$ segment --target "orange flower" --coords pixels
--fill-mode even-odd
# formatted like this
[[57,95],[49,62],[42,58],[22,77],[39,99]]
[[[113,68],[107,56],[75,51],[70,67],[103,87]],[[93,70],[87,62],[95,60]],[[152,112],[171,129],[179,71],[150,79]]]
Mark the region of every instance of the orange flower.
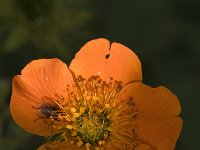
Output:
[[22,70],[21,75],[14,76],[12,87],[12,95],[10,105],[11,113],[16,123],[27,131],[40,136],[50,136],[48,142],[38,149],[87,149],[122,149],[149,150],[153,149],[162,150],[173,150],[182,127],[182,120],[178,116],[181,110],[179,102],[177,98],[174,94],[164,87],[152,88],[142,83],[142,77],[141,64],[137,56],[128,48],[118,43],[111,43],[105,39],[97,39],[89,42],[77,53],[75,58],[71,63],[69,69],[63,62],[58,59],[45,59],[35,60],[30,63]]

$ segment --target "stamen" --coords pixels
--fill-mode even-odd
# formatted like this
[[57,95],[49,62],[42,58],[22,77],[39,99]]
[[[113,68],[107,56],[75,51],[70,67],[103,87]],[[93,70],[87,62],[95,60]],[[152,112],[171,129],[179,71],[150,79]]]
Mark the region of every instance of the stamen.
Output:
[[58,109],[55,116],[51,115],[52,127],[55,131],[51,137],[58,135],[57,136],[56,141],[62,141],[69,140],[71,144],[75,144],[79,147],[85,146],[86,150],[93,149],[99,149],[106,143],[112,142],[112,140],[116,140],[119,143],[130,145],[134,145],[135,140],[129,140],[131,139],[135,139],[135,134],[133,134],[132,129],[135,118],[137,114],[137,110],[135,107],[133,100],[127,100],[125,104],[119,95],[122,88],[122,83],[118,81],[114,81],[112,77],[106,82],[102,80],[99,76],[93,76],[88,79],[87,80],[80,76],[75,79],[75,83],[70,89],[69,85],[65,91],[66,95],[62,96],[57,95],[58,99],[50,99],[57,105]]

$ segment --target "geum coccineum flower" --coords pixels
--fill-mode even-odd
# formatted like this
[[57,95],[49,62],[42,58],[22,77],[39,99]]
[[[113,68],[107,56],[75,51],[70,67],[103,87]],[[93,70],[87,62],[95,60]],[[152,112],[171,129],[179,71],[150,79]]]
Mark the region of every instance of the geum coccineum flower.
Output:
[[12,95],[10,105],[11,113],[16,123],[27,131],[40,136],[49,136],[49,141],[38,149],[69,149],[73,150],[78,149],[114,149],[126,150],[130,149],[141,150],[147,150],[151,149],[160,150],[173,150],[182,127],[182,120],[178,116],[181,110],[179,102],[176,96],[166,88],[161,86],[156,88],[150,87],[142,83],[142,77],[141,64],[137,56],[128,48],[118,43],[111,43],[105,39],[97,39],[89,42],[82,47],[68,68],[63,62],[58,59],[41,59],[32,61],[22,70],[21,75],[14,76],[12,87]]

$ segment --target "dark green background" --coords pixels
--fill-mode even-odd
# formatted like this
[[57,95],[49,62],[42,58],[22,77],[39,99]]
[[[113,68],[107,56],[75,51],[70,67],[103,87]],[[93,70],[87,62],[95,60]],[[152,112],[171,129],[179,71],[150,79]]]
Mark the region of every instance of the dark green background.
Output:
[[116,1],[102,0],[100,1],[88,0],[3,0],[0,3],[0,149],[4,150],[19,150],[34,149],[44,142],[43,137],[34,136],[19,128],[12,119],[9,112],[9,104],[11,93],[11,80],[14,75],[19,74],[22,68],[33,59],[58,57],[68,64],[73,58],[76,52],[88,41],[95,38],[104,37],[112,41],[119,42],[134,50],[142,62],[144,83],[153,86],[163,85],[169,88],[179,97],[182,108],[182,117],[184,121],[183,130],[177,143],[176,150],[200,150],[200,123],[199,119],[200,111],[200,60],[200,0],[150,0],[140,1],[132,0]]

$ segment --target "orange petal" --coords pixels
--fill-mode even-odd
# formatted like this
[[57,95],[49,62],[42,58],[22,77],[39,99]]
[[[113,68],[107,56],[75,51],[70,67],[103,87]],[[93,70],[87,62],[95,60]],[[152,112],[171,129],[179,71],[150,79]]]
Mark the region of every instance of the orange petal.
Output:
[[43,118],[46,116],[40,112],[40,108],[42,104],[48,103],[53,104],[50,100],[43,98],[46,97],[53,97],[57,94],[62,94],[66,88],[68,83],[69,85],[73,82],[72,77],[66,65],[61,61],[57,59],[42,59],[33,61],[26,66],[22,71],[22,75],[14,76],[12,84],[12,93],[10,105],[10,109],[12,116],[16,123],[27,131],[39,135],[47,135],[51,134],[52,129],[45,124],[46,119],[38,119],[39,118]]
[[99,39],[93,40],[85,44],[76,55],[75,59],[72,61],[69,68],[76,74],[74,75],[81,75],[86,78],[96,75],[100,75],[103,80],[106,80],[112,77],[116,80],[121,81],[125,84],[129,82],[137,80],[141,82],[142,78],[141,64],[138,58],[135,53],[130,50],[130,49],[123,45],[118,43],[114,43],[110,44],[109,40],[103,39]]
[[138,115],[137,113],[135,124],[136,122],[136,128],[135,130],[139,141],[142,141],[160,150],[173,150],[175,146],[178,137],[181,131],[182,125],[182,119],[178,116],[181,110],[179,102],[177,98],[174,94],[164,87],[153,88],[149,86],[145,85],[141,83],[133,83],[128,85],[124,88],[122,92],[128,97],[132,97],[138,110]]
[[29,82],[36,87],[37,87],[38,93],[39,94],[40,92],[43,96],[44,95],[44,91],[46,95],[50,95],[54,96],[55,94],[59,94],[63,92],[63,90],[65,90],[67,86],[67,84],[70,85],[73,83],[73,80],[70,72],[66,64],[64,63],[60,60],[56,58],[52,59],[41,59],[33,61],[26,66],[22,71],[22,73],[21,71],[22,77],[26,77]]
[[176,116],[180,114],[181,110],[180,104],[178,99],[171,91],[164,87],[160,86],[156,88],[153,88],[144,84],[140,83],[142,82],[136,82],[138,83],[133,83],[128,85],[124,87],[123,91],[125,91],[127,96],[132,97],[138,108],[140,112],[138,117],[140,118],[144,117],[151,118],[164,118]]
[[155,150],[155,148],[152,148],[150,145],[142,143],[139,143],[135,149],[136,150]]
[[55,150],[86,150],[85,147],[80,148],[75,144],[71,144],[67,141],[63,141],[65,142],[50,142],[42,145],[38,148],[36,149],[39,150],[48,150],[46,149]]
[[176,142],[179,135],[181,131],[182,127],[182,119],[179,117],[170,117],[172,118],[158,119],[154,119],[156,120],[150,119],[138,119],[136,122],[137,129],[136,130],[136,134],[138,135],[138,139],[140,140],[146,141],[155,147],[159,150],[174,150],[175,148]]

